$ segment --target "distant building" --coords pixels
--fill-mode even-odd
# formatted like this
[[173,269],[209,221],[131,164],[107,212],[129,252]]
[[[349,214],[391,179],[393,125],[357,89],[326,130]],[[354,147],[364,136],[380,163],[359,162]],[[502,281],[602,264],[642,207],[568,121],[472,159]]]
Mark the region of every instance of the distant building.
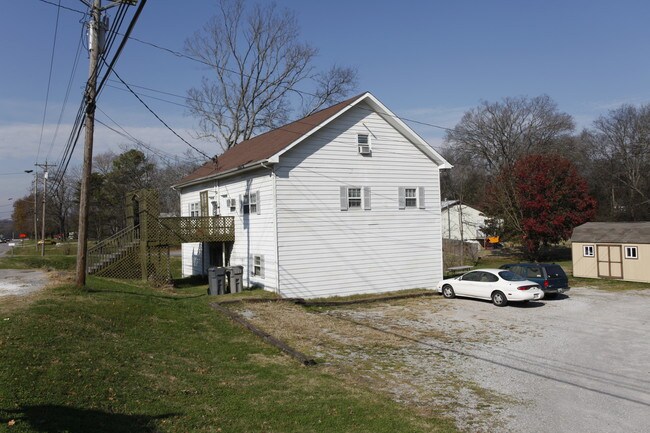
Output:
[[589,222],[575,228],[571,237],[572,247],[573,273],[575,277],[620,279],[628,281],[645,282],[650,282],[650,222]]
[[443,239],[462,240],[468,241],[471,240],[481,240],[485,238],[485,234],[481,230],[485,225],[487,218],[479,210],[462,203],[458,200],[450,200],[441,202],[441,210]]

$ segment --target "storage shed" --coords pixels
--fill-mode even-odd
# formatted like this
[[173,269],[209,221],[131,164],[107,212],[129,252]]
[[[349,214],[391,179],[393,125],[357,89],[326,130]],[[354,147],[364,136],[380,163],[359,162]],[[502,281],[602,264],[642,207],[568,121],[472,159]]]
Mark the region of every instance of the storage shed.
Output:
[[572,245],[573,275],[577,277],[622,279],[627,281],[650,282],[650,222],[589,222],[575,228],[571,237]]

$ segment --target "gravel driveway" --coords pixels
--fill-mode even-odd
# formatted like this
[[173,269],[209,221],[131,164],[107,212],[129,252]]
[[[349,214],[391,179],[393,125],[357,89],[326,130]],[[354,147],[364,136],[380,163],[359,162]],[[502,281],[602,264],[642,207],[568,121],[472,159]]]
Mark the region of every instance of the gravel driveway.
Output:
[[[0,269],[0,299],[4,296],[21,296],[29,294],[44,288],[49,283],[48,273],[41,270],[32,269],[26,270]],[[6,242],[0,245],[0,257],[6,254],[10,249]]]
[[[465,368],[476,378],[479,385],[495,392],[507,395],[524,404],[505,407],[501,413],[505,431],[524,432],[647,432],[650,425],[650,292],[622,293],[617,294],[581,288],[571,290],[570,297],[544,302],[540,308],[506,308],[495,311],[490,304],[460,300],[453,308],[455,317],[464,317],[461,321],[470,326],[482,317],[490,317],[490,322],[502,330],[500,338],[469,348]],[[461,308],[474,311],[469,319]]]
[[556,299],[498,308],[487,302],[465,299],[448,300],[438,296],[315,311],[284,304],[245,304],[240,312],[256,324],[308,354],[321,358],[334,373],[388,394],[395,400],[425,413],[436,413],[453,417],[461,430],[469,432],[647,432],[650,424],[650,291],[612,293],[585,288],[573,288],[568,295]]

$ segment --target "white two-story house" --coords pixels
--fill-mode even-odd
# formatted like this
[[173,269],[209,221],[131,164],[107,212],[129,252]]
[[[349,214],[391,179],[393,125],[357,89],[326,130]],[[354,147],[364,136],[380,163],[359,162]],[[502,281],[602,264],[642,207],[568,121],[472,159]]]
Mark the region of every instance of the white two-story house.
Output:
[[384,292],[413,288],[433,288],[442,277],[442,238],[439,169],[451,167],[438,153],[370,93],[364,93],[299,120],[240,143],[184,178],[175,187],[180,193],[182,216],[233,216],[235,223],[235,242],[203,242],[182,244],[183,276],[205,274],[210,266],[242,265],[244,269],[243,286],[259,286],[283,296],[308,298]]

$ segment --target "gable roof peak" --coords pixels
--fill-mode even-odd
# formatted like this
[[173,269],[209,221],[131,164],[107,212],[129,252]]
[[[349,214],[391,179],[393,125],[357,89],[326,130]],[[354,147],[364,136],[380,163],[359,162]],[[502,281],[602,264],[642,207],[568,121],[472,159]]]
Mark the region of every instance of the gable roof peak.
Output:
[[365,101],[388,122],[405,135],[428,156],[442,166],[449,165],[441,156],[370,93],[366,91],[329,107],[322,109],[302,118],[238,143],[182,179],[175,187],[193,184],[219,176],[224,176],[248,167],[265,162],[276,162],[281,155],[340,115],[361,102]]

